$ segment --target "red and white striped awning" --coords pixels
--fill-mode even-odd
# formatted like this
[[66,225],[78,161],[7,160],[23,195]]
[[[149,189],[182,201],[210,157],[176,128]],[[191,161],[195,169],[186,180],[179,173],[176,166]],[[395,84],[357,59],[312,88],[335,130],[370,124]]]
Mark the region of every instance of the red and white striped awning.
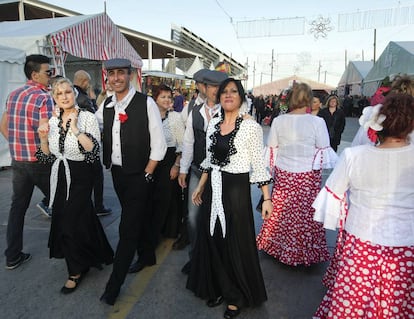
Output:
[[60,47],[62,52],[72,54],[70,55],[92,60],[104,61],[113,58],[125,58],[130,60],[133,67],[138,68],[142,68],[142,59],[132,46],[109,17],[104,13],[96,15],[83,16],[85,19],[77,23],[68,26],[61,30],[49,34],[50,40],[56,49]]

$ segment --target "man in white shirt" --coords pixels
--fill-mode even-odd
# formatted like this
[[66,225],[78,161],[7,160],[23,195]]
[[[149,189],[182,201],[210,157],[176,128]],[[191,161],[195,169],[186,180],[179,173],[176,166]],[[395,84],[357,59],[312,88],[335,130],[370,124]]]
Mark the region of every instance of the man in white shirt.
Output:
[[[198,184],[201,174],[199,168],[206,155],[206,133],[209,120],[220,113],[220,106],[217,102],[217,91],[220,84],[228,77],[226,73],[208,70],[203,74],[203,80],[206,92],[206,99],[203,104],[195,106],[188,117],[183,142],[183,150],[180,165],[180,174],[178,178],[178,182],[182,188],[188,187],[189,198]],[[190,243],[190,258],[196,242],[198,220],[200,213],[200,207],[194,205],[190,199],[188,202],[188,231]],[[190,269],[190,261],[182,269],[183,273],[188,274]],[[187,175],[190,174],[189,184],[187,186]]]
[[110,305],[114,304],[134,256],[137,246],[140,247],[138,263],[140,270],[147,266],[155,265],[156,261],[152,238],[148,205],[151,193],[152,175],[159,161],[163,159],[167,148],[163,132],[161,118],[157,106],[152,98],[138,92],[130,85],[131,71],[131,62],[126,59],[112,59],[104,62],[108,77],[108,81],[115,93],[112,97],[107,98],[102,107],[96,114],[99,121],[103,122],[103,162],[106,168],[111,170],[114,187],[122,207],[121,218],[119,229],[119,241],[116,250],[112,273],[100,300]]

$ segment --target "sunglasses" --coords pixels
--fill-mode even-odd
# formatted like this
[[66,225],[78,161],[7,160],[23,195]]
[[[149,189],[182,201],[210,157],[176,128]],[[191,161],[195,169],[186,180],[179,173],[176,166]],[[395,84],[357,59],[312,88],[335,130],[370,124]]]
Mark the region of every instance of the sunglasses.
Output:
[[53,75],[53,71],[51,70],[47,70],[43,72],[45,74],[49,77]]

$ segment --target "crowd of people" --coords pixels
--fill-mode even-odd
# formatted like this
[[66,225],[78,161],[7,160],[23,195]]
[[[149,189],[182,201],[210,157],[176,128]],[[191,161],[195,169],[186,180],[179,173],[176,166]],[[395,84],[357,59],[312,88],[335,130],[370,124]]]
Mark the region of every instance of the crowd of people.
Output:
[[[313,94],[310,85],[297,83],[277,97],[267,99],[246,94],[240,81],[218,71],[203,69],[193,74],[198,95],[185,105],[179,89],[162,84],[153,88],[152,97],[139,93],[131,84],[132,69],[130,60],[119,58],[104,61],[107,76],[106,89],[96,101],[90,89],[91,76],[84,70],[76,71],[73,82],[63,77],[52,78],[48,57],[40,55],[29,55],[24,67],[28,82],[9,94],[0,123],[0,132],[8,139],[12,162],[12,200],[7,228],[6,269],[15,269],[30,260],[31,255],[23,250],[23,220],[35,185],[44,193],[42,208],[52,220],[48,244],[50,258],[60,258],[66,261],[68,276],[60,292],[66,294],[76,291],[90,269],[112,264],[112,271],[100,300],[114,306],[128,273],[136,273],[157,263],[155,251],[163,238],[175,238],[173,249],[183,249],[189,244],[189,261],[180,269],[187,277],[186,287],[210,307],[226,304],[223,316],[228,319],[238,316],[244,308],[260,306],[268,299],[259,259],[260,250],[289,267],[304,266],[331,261],[322,282],[328,289],[313,318],[414,318],[413,274],[414,252],[414,149],[411,143],[414,126],[414,80],[406,76],[397,77],[378,105],[364,107],[360,121],[361,126],[351,147],[344,150],[338,159],[337,152],[345,126],[345,113],[338,96],[332,95],[325,100]],[[98,217],[112,212],[103,205],[103,164],[111,172],[114,189],[121,207],[118,243],[113,251]],[[257,184],[262,193],[260,211],[263,221],[259,234],[255,233],[250,184]],[[330,256],[326,241],[325,229],[339,229],[334,255]],[[322,188],[322,169],[333,169],[326,183]],[[267,139],[263,144],[262,123],[271,125]]]

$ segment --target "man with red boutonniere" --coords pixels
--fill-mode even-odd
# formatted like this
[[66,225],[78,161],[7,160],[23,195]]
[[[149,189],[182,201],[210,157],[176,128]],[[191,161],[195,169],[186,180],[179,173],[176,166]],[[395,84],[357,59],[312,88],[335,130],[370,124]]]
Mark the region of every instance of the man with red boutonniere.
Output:
[[152,98],[136,91],[130,83],[132,69],[130,61],[126,59],[116,58],[104,62],[108,78],[108,83],[116,93],[112,96],[107,98],[95,114],[100,122],[103,123],[103,162],[106,168],[111,170],[114,187],[122,208],[119,230],[119,241],[116,250],[112,273],[106,285],[104,293],[101,297],[101,301],[110,305],[114,304],[127,274],[136,250],[139,246],[138,259],[139,270],[156,263],[155,248],[153,244],[150,223],[150,211],[148,207],[153,179],[153,174],[158,162],[163,159],[167,148],[163,132],[161,117],[156,104]]

